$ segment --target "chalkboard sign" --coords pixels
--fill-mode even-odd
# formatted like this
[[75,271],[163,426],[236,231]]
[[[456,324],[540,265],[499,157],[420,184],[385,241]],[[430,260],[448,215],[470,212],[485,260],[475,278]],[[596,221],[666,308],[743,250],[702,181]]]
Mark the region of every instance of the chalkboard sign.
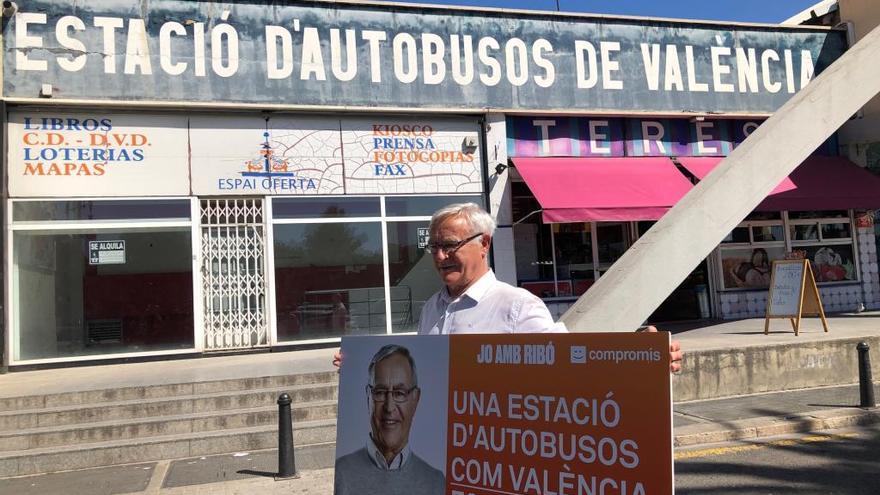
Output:
[[784,317],[794,317],[799,314],[800,304],[803,293],[805,264],[800,260],[782,262],[774,262],[772,266],[772,273],[767,316]]
[[802,316],[819,316],[822,322],[824,331],[829,332],[820,296],[810,264],[809,260],[785,260],[773,261],[771,272],[772,273],[765,318],[765,334],[769,333],[770,318],[785,318],[790,319],[795,335],[798,335],[800,323]]

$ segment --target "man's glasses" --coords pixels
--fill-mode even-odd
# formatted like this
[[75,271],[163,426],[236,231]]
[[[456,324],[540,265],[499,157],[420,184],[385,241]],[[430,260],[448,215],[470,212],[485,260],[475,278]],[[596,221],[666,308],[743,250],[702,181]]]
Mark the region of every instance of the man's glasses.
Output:
[[407,401],[411,393],[419,387],[415,386],[408,389],[395,389],[375,388],[371,385],[367,385],[367,390],[372,400],[378,403],[383,403],[387,400],[386,398],[389,394],[394,403],[402,403]]
[[438,243],[436,242],[431,242],[426,245],[426,253],[432,254],[442,252],[446,255],[449,255],[455,252],[469,242],[483,235],[483,233],[477,233],[466,239],[459,241]]

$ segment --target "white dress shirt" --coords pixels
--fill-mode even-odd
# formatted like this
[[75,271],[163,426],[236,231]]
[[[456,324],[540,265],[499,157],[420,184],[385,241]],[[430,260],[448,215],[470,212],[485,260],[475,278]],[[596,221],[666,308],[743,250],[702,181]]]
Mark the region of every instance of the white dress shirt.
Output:
[[515,287],[497,280],[491,269],[458,297],[453,299],[445,287],[426,301],[421,313],[418,334],[423,335],[436,335],[478,333],[520,333],[567,332],[564,322],[555,323],[548,309],[541,299],[524,289]]

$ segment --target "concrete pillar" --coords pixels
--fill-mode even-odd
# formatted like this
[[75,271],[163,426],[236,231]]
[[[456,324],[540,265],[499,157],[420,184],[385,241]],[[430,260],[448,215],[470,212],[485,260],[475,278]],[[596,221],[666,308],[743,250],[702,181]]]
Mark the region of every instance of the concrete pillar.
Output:
[[880,65],[876,62],[880,49],[880,28],[876,28],[785,104],[736,149],[628,250],[597,283],[560,318],[573,331],[631,331],[638,327],[709,253],[798,165],[869,100],[880,92]]
[[507,140],[505,114],[491,113],[486,116],[487,134],[486,147],[489,183],[489,210],[495,219],[498,225],[493,241],[494,270],[498,279],[516,286],[517,279],[512,222],[512,213],[511,190],[509,175],[507,168],[499,174],[495,169],[498,164],[507,165],[508,157],[506,145]]

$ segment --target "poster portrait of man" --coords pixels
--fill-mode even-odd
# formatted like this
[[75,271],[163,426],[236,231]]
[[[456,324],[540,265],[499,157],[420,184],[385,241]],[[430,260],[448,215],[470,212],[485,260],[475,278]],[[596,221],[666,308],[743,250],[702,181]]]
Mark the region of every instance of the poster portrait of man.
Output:
[[[345,413],[344,407],[340,411],[334,491],[334,495],[361,494],[441,494],[445,492],[445,442],[437,442],[436,430],[446,430],[446,391],[445,372],[418,374],[422,366],[429,370],[434,364],[445,366],[448,358],[442,352],[442,359],[437,359],[436,349],[426,353],[424,338],[414,341],[410,339],[402,339],[409,345],[395,342],[378,347],[352,348],[346,356],[345,373],[354,373],[355,377],[343,376],[340,385],[340,393],[345,395],[346,389],[360,388],[366,406],[366,415],[360,407],[346,409],[362,412],[356,415]],[[432,432],[428,437],[435,440],[419,442],[419,431]],[[360,444],[351,442],[358,437]],[[429,378],[441,374],[443,378]],[[351,393],[345,397],[357,397]]]

